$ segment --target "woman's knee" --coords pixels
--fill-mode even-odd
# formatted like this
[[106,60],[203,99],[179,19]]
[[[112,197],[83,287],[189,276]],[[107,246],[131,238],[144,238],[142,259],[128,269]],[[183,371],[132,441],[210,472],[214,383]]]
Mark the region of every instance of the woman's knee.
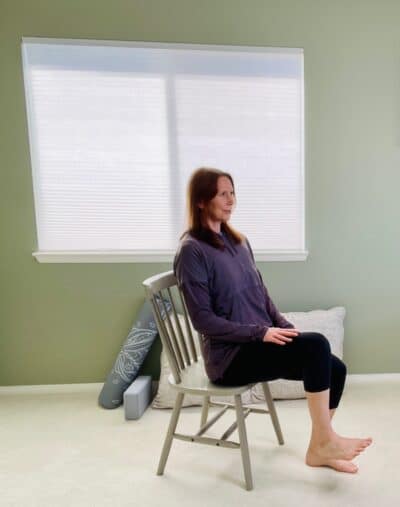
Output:
[[331,349],[330,344],[327,338],[323,334],[316,332],[306,332],[308,333],[303,333],[306,343],[310,346],[313,351],[317,352],[324,354],[331,354]]
[[347,374],[347,368],[344,362],[340,359],[334,355],[332,353],[332,362],[331,360],[332,368],[332,376],[333,376],[339,379],[345,379]]
[[329,406],[331,410],[337,408],[341,399],[346,379],[347,369],[345,364],[340,359],[333,355],[332,354],[331,365],[331,380],[330,401]]
[[311,392],[319,392],[328,389],[331,383],[331,354],[329,341],[321,333],[313,332],[300,334],[305,344],[303,351],[304,369],[304,386],[306,391]]

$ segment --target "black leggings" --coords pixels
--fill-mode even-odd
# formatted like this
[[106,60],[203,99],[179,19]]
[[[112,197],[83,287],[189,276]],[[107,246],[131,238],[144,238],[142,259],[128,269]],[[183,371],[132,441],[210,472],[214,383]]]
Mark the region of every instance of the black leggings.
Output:
[[329,409],[337,408],[343,392],[346,375],[346,367],[344,363],[331,353],[329,341],[321,334],[313,332],[304,332],[293,338],[293,341],[283,346],[268,342],[252,342],[243,344],[223,375],[222,379],[215,381],[216,384],[234,386],[249,383],[273,380],[280,378],[291,380],[303,380],[305,391],[310,392],[320,392],[330,388],[330,396]]

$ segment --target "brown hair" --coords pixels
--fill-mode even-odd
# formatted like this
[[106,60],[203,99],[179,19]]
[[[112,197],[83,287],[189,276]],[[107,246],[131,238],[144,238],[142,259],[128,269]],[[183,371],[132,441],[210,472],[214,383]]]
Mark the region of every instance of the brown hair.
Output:
[[[218,179],[221,177],[227,177],[231,182],[234,189],[233,177],[230,174],[217,169],[202,167],[194,171],[189,181],[187,192],[187,206],[188,228],[184,235],[188,233],[197,239],[205,242],[216,248],[223,250],[224,244],[220,237],[213,231],[208,226],[205,210],[207,211],[207,206],[212,199],[216,196],[218,188]],[[226,223],[224,221],[221,225],[221,231],[228,235],[232,239],[235,244],[243,242],[243,236]],[[200,209],[199,204],[204,204],[204,210]]]

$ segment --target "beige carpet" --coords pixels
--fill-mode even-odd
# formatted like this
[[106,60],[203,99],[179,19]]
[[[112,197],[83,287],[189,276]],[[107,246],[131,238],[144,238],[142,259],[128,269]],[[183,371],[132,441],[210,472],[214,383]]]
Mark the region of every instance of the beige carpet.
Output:
[[[164,477],[155,476],[160,451],[171,412],[148,409],[140,420],[125,422],[123,408],[105,411],[97,406],[98,385],[32,388],[0,388],[0,507],[114,506],[172,506],[188,504],[196,506],[255,506],[354,507],[363,506],[394,507],[400,504],[400,450],[399,437],[400,415],[400,375],[360,375],[349,377],[344,397],[335,421],[337,431],[350,436],[373,436],[374,445],[356,460],[361,469],[357,475],[340,474],[328,469],[313,469],[302,464],[309,433],[309,421],[305,400],[276,402],[286,442],[283,447],[277,444],[270,421],[266,416],[255,414],[248,417],[247,421],[254,485],[254,491],[245,491],[239,451],[174,441]],[[199,408],[185,408],[179,429],[189,431],[199,423]],[[226,429],[232,419],[230,412],[222,418],[220,429]],[[212,434],[219,436],[217,425]]]

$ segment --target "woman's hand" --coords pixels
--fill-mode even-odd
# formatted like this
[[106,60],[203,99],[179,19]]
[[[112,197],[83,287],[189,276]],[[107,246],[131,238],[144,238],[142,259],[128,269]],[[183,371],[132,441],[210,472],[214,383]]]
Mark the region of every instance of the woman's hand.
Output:
[[263,342],[267,342],[274,343],[280,345],[286,345],[286,343],[292,342],[293,338],[297,336],[300,331],[296,329],[288,328],[282,328],[270,327],[266,333],[263,338]]

